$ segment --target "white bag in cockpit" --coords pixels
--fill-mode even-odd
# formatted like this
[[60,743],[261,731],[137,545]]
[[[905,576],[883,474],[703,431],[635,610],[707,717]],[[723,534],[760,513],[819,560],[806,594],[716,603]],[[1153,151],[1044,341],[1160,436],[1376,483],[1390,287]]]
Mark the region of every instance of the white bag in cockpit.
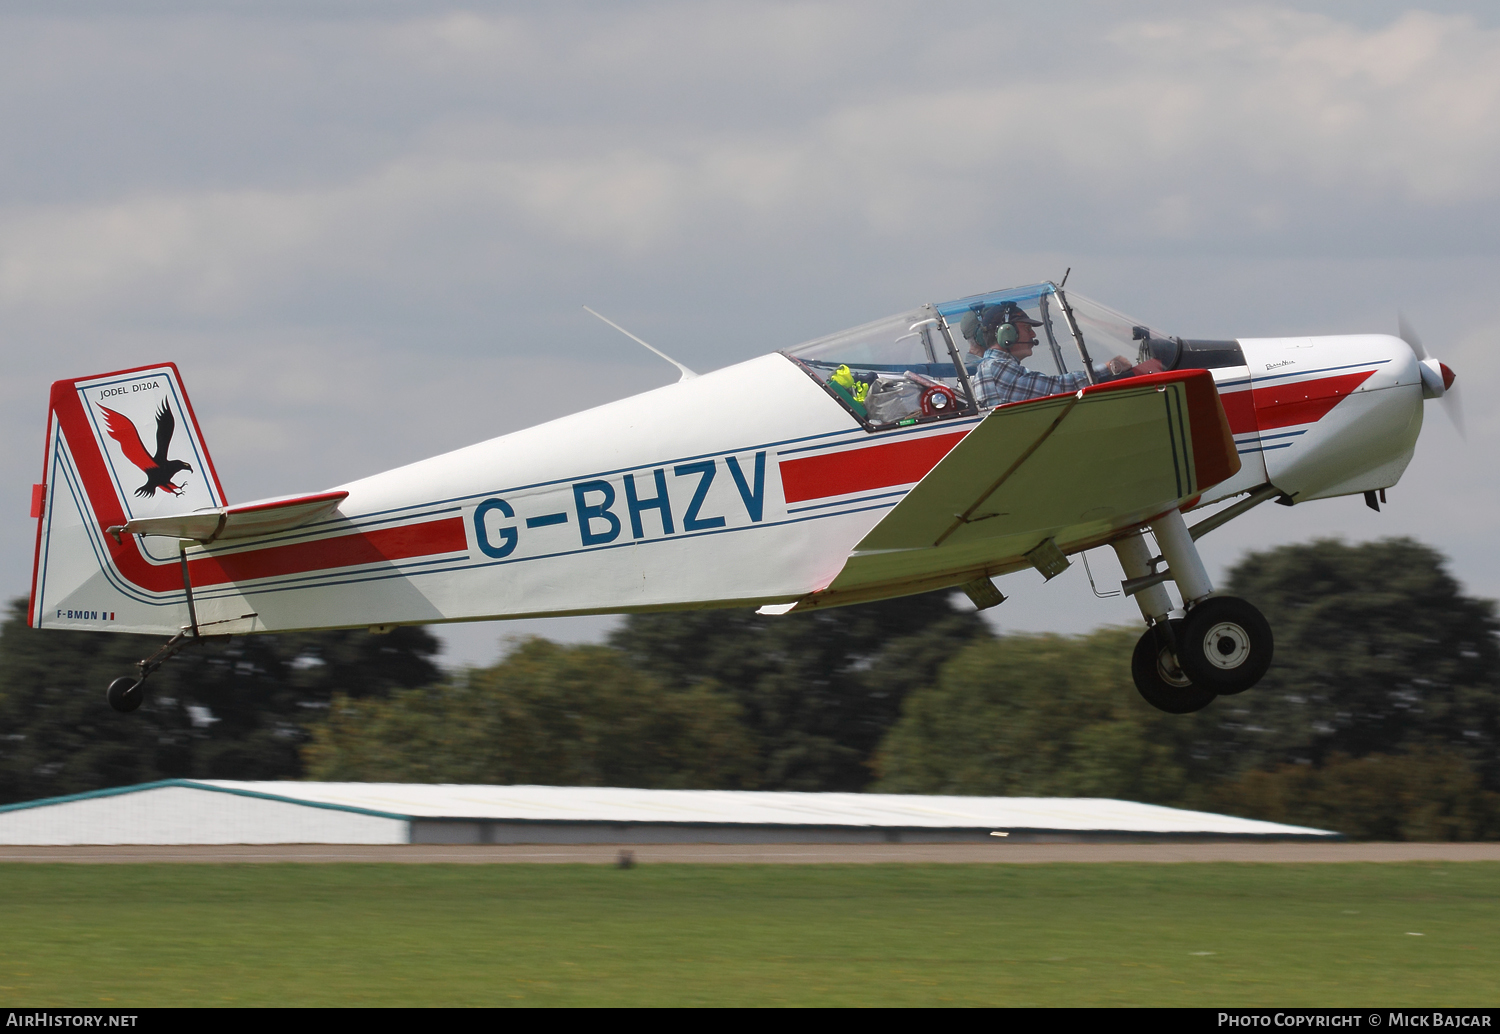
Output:
[[865,401],[870,421],[875,424],[889,424],[920,414],[923,387],[910,381],[880,379],[872,386]]

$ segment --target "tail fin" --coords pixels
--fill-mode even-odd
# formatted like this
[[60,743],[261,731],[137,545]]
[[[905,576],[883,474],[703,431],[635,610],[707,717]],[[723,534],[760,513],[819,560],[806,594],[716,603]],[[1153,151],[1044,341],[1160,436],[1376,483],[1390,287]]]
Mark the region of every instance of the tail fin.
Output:
[[190,621],[179,556],[172,540],[110,533],[129,521],[225,505],[224,495],[176,366],[169,363],[53,383],[51,390],[43,484],[33,487],[33,515],[38,521],[29,621],[32,626],[164,634],[173,634]]

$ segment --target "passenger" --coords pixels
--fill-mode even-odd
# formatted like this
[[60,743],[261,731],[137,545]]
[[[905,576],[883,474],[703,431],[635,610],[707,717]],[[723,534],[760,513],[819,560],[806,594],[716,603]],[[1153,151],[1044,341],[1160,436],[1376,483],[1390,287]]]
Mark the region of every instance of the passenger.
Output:
[[[1081,371],[1055,375],[1027,369],[1021,363],[1032,354],[1037,338],[1034,328],[1041,325],[1013,301],[966,313],[961,322],[961,332],[970,342],[970,354],[981,358],[974,386],[980,407],[986,408],[1043,396],[1075,391],[1089,384],[1086,374]],[[1107,363],[1107,380],[1128,374],[1133,365],[1122,356],[1116,356]]]

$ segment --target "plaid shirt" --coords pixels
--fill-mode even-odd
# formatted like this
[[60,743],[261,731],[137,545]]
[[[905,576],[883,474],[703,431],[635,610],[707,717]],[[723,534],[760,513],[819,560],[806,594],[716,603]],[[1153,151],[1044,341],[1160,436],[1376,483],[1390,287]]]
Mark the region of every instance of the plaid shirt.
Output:
[[1027,369],[1009,353],[999,348],[990,348],[985,353],[978,367],[977,376],[973,382],[980,406],[986,408],[1043,396],[1075,391],[1088,385],[1087,375],[1080,371],[1057,375],[1050,375]]

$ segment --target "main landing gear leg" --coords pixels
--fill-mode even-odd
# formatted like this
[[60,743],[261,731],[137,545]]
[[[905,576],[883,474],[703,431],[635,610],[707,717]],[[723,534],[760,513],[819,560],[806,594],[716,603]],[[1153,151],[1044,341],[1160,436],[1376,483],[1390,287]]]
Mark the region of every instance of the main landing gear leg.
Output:
[[1156,577],[1152,555],[1142,532],[1138,531],[1128,538],[1116,541],[1113,545],[1122,568],[1127,577],[1126,587],[1134,596],[1149,627],[1139,640],[1132,656],[1132,674],[1138,690],[1146,701],[1158,709],[1173,714],[1190,713],[1204,708],[1216,698],[1213,692],[1199,687],[1184,673],[1178,661],[1178,641],[1184,621],[1168,619],[1173,603],[1162,582],[1166,579]]
[[1174,510],[1150,525],[1184,601],[1186,611],[1177,640],[1177,659],[1184,674],[1197,686],[1221,696],[1249,690],[1264,675],[1273,658],[1274,644],[1270,625],[1256,607],[1237,597],[1213,596],[1214,589],[1179,510]]

